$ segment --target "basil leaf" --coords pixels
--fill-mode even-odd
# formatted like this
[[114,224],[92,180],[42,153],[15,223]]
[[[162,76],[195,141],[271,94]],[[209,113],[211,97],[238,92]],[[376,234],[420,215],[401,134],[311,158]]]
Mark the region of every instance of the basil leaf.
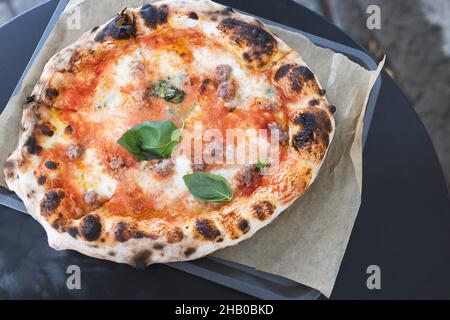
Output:
[[165,100],[172,103],[177,104],[181,103],[184,99],[185,95],[185,92],[177,88],[166,80],[159,80],[154,89],[153,87],[152,94],[154,96],[156,96]]
[[269,167],[270,165],[269,163],[263,162],[259,162],[255,165],[256,167],[256,168],[260,170],[261,171],[262,171]]
[[172,121],[157,121],[155,122],[144,122],[132,128],[123,134],[121,138],[116,142],[134,155],[140,160],[149,160],[169,158],[173,150],[180,140],[181,136],[181,132]]
[[221,176],[209,173],[203,172],[196,173],[190,174],[184,176],[183,179],[190,192],[194,197],[197,200],[201,202],[224,202],[229,201],[233,198],[233,193],[226,179]]

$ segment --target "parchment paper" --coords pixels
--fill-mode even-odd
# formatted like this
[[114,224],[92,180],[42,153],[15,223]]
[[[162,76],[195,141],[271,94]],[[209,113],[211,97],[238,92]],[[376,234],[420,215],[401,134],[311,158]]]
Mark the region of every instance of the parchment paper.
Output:
[[[277,27],[272,27],[274,32],[301,55],[327,91],[327,97],[331,103],[337,106],[336,119],[336,133],[325,162],[317,180],[300,200],[285,212],[274,222],[250,239],[234,247],[227,248],[213,255],[252,267],[259,270],[283,276],[321,291],[325,296],[330,296],[361,202],[362,170],[362,142],[363,117],[370,92],[382,67],[382,62],[377,71],[367,71],[340,54],[316,46],[303,36]],[[93,27],[104,23],[125,7],[134,7],[154,1],[125,0],[72,0],[67,7],[24,80],[22,88],[18,95],[11,99],[0,117],[0,164],[15,147],[18,140],[23,101],[31,92],[42,71],[45,64],[53,54],[75,41],[79,36]],[[2,169],[0,176],[0,184],[5,186]]]

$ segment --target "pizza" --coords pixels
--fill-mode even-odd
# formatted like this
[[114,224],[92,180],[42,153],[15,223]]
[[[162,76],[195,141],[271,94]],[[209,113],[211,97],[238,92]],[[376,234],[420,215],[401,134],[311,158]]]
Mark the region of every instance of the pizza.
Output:
[[167,0],[145,5],[134,9],[126,8],[106,23],[89,31],[73,44],[54,55],[48,62],[31,95],[25,101],[18,147],[5,162],[4,173],[8,186],[23,200],[29,212],[46,230],[50,246],[58,250],[72,249],[90,256],[133,265],[143,265],[195,259],[247,239],[276,218],[308,189],[317,176],[336,129],[333,114],[336,109],[326,101],[325,91],[300,56],[257,20],[210,1]]

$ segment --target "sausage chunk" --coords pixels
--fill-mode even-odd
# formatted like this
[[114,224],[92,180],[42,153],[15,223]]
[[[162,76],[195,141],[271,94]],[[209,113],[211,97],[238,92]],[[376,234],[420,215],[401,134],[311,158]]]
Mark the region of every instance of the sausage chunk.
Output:
[[214,77],[216,81],[220,84],[230,80],[231,76],[232,70],[231,66],[222,64],[223,65],[219,65],[216,67]]
[[235,98],[236,90],[235,84],[233,80],[229,80],[227,81],[219,84],[216,95],[220,98],[221,98],[225,101],[230,101]]
[[151,170],[155,173],[159,175],[164,177],[169,175],[171,172],[174,166],[174,163],[172,159],[170,157],[169,159],[165,159],[158,162],[152,166]]

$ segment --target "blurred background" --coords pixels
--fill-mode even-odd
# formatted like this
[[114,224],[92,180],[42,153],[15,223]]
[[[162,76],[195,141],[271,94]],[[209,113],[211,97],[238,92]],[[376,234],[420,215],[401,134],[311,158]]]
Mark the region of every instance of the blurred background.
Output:
[[[450,192],[450,50],[450,0],[291,0],[306,6],[313,11],[325,17],[342,29],[379,59],[387,52],[387,70],[396,81],[413,105],[427,129],[433,141],[447,179],[448,187]],[[17,15],[47,0],[0,0],[0,25]],[[377,5],[381,10],[381,22],[379,30],[369,30],[365,24],[370,15],[367,11],[370,5]]]

